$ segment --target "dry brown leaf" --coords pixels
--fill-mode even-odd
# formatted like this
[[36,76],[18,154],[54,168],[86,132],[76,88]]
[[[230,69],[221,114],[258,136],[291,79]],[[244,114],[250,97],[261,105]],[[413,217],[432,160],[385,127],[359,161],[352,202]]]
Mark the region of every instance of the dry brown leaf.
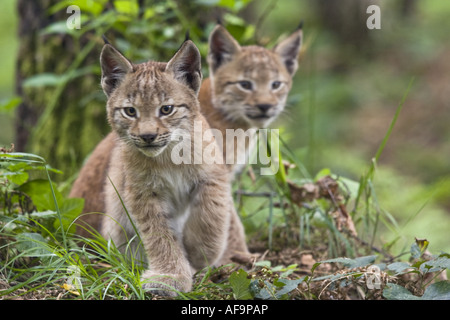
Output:
[[0,153],[10,153],[14,152],[15,146],[12,142],[11,144],[11,147],[9,149],[2,147],[0,149]]
[[347,212],[346,207],[342,204],[340,204],[338,210],[332,213],[332,215],[335,219],[338,230],[341,231],[344,229],[348,230],[352,236],[357,236],[356,227],[355,229],[354,223],[351,217]]
[[322,198],[331,200],[337,210],[331,213],[335,220],[339,231],[345,229],[349,231],[352,236],[357,236],[356,228],[352,219],[348,213],[345,206],[342,202],[344,197],[340,194],[339,185],[336,180],[329,176],[325,176],[317,181],[316,183],[307,183],[300,186],[293,182],[288,180],[288,184],[290,191],[292,203],[293,202],[301,208],[304,202],[310,202],[316,199]]
[[301,265],[306,266],[310,269],[317,261],[314,259],[312,254],[308,253],[302,255],[300,261]]
[[313,184],[310,183],[300,186],[291,181],[288,180],[288,184],[290,191],[291,196],[291,200],[300,207],[301,207],[303,202],[310,202],[318,198],[319,195],[317,186]]

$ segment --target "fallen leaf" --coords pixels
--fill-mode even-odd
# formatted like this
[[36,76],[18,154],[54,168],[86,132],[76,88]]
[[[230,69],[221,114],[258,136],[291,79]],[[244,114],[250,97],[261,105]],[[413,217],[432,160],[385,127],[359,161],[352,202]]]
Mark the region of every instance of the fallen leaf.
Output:
[[308,253],[309,254],[304,254],[302,255],[300,260],[301,264],[302,265],[306,266],[310,268],[317,262],[313,257],[313,255]]
[[77,291],[76,291],[74,286],[70,284],[66,283],[64,283],[61,287],[67,291],[68,291],[73,294],[75,295],[79,295],[81,294]]
[[307,183],[301,186],[298,185],[293,182],[288,180],[288,184],[290,191],[291,196],[291,200],[300,207],[301,207],[303,202],[310,202],[318,198],[319,195],[317,186],[311,183]]

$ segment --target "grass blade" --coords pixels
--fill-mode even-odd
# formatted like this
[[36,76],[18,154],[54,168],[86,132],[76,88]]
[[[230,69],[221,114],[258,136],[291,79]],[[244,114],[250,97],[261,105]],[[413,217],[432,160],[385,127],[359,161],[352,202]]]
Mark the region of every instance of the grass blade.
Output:
[[371,165],[366,175],[361,178],[360,186],[358,192],[355,202],[353,212],[356,212],[360,199],[363,193],[367,188],[368,182],[372,180],[375,171],[376,165],[392,133],[394,127],[399,117],[401,110],[402,110],[407,97],[414,81],[414,78],[412,78],[409,83],[407,88],[396,110],[395,114],[387,131],[374,157],[371,162]]

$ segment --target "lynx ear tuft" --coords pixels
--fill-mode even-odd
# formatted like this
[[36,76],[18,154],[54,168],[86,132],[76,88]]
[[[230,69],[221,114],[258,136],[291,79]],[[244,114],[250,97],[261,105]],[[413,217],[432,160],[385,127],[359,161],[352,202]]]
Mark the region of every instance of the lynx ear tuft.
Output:
[[106,95],[109,97],[123,79],[126,74],[133,71],[133,66],[131,62],[121,54],[118,50],[114,48],[111,44],[108,43],[104,45],[101,53],[100,60],[102,72],[101,83],[103,89]]
[[193,90],[197,95],[201,85],[202,78],[201,65],[201,56],[199,50],[191,40],[186,40],[180,48],[172,58],[167,64],[165,71],[171,73],[176,80],[184,84]]
[[210,35],[209,40],[209,47],[208,62],[212,72],[216,71],[220,66],[228,62],[232,59],[233,55],[240,51],[241,49],[240,45],[222,25],[217,25],[213,30]]
[[296,31],[287,38],[282,41],[274,47],[273,51],[279,55],[284,63],[289,73],[293,76],[298,68],[298,62],[297,60],[299,55],[302,42],[303,35],[302,30],[303,23],[302,21]]
[[108,39],[107,39],[105,35],[102,35],[102,38],[104,42],[104,44],[111,44]]

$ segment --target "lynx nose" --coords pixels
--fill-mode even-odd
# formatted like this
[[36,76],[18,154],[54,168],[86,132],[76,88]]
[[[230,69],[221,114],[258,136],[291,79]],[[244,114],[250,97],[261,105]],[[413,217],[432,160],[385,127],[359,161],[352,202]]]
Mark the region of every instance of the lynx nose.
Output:
[[153,142],[156,138],[158,135],[159,134],[155,134],[151,133],[153,134],[147,134],[141,135],[139,136],[141,140],[142,140],[146,143],[149,144]]
[[272,106],[271,104],[259,104],[255,106],[263,113],[266,113]]

